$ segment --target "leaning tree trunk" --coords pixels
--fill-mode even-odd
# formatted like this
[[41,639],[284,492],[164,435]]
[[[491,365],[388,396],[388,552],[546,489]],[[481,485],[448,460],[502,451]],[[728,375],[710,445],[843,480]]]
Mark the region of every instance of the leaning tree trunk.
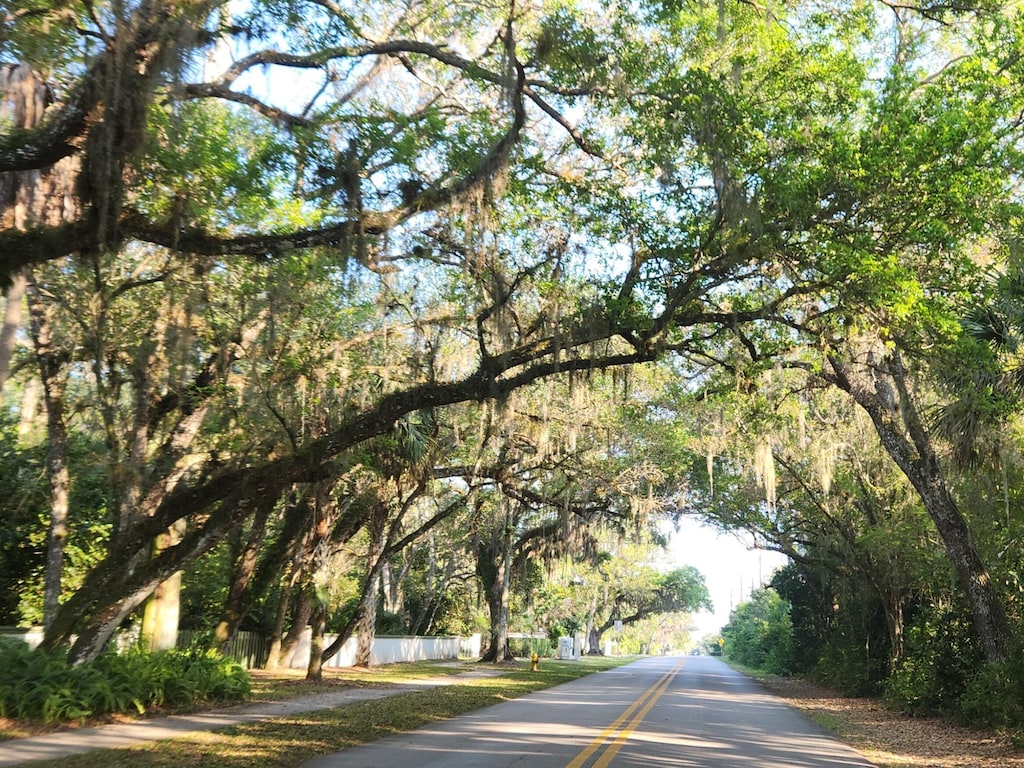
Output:
[[869,415],[884,448],[916,490],[939,534],[947,554],[956,571],[961,589],[971,611],[974,629],[987,661],[1005,660],[1010,629],[1004,607],[973,538],[968,522],[960,510],[947,484],[929,434],[913,402],[906,370],[897,351],[882,360],[871,361],[871,386],[851,373],[847,365],[836,357],[829,360],[834,374],[826,377],[849,394]]
[[224,652],[235,633],[244,615],[244,603],[256,566],[260,547],[262,543],[270,513],[276,504],[276,499],[267,499],[260,507],[254,517],[246,543],[235,564],[227,596],[220,620],[214,632],[213,647],[220,651]]

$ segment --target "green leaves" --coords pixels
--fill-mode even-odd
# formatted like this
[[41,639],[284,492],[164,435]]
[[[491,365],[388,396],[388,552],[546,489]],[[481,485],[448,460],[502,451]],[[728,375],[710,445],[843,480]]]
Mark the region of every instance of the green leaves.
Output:
[[90,665],[69,666],[63,654],[31,650],[24,642],[0,639],[0,716],[47,723],[80,721],[89,717],[118,713],[143,713],[153,707],[172,708],[192,705],[198,702],[224,703],[241,701],[248,697],[250,689],[248,673],[237,663],[209,653],[173,651],[151,654],[134,651],[121,654],[106,654]]
[[[260,227],[275,227],[281,219],[291,227],[298,222],[288,220],[284,183],[289,149],[278,136],[247,114],[214,102],[184,102],[173,111],[163,106],[154,106],[150,112],[149,151],[140,162],[136,206],[155,219],[171,219],[176,227],[195,226],[228,232],[247,231]],[[280,199],[282,206],[273,205]]]

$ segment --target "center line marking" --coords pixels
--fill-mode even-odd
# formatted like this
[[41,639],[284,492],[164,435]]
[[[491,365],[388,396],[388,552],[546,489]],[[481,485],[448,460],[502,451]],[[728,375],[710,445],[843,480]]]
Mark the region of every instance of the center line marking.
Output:
[[[632,733],[668,687],[685,662],[685,657],[672,669],[665,673],[635,701],[613,722],[606,728],[565,767],[568,768],[581,768],[592,755],[614,736],[604,753],[594,763],[592,768],[605,768],[618,752]],[[634,718],[624,728],[619,729],[630,717]]]

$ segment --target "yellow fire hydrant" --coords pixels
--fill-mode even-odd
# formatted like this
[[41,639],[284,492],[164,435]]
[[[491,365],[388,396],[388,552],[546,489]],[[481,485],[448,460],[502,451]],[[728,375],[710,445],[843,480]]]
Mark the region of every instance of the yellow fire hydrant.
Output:
[[538,671],[539,657],[538,652],[533,652],[531,657],[531,661],[532,665],[531,670],[535,672]]

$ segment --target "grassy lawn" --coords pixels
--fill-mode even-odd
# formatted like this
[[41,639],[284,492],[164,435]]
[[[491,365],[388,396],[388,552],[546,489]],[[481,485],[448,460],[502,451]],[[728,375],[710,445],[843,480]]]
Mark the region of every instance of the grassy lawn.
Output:
[[[220,768],[288,768],[317,756],[355,746],[504,701],[632,661],[634,659],[596,657],[573,663],[544,659],[538,672],[530,672],[528,662],[516,667],[501,667],[501,676],[454,680],[451,685],[399,694],[383,699],[354,703],[335,709],[307,713],[119,750],[100,750],[59,760],[32,763],[39,768],[113,768],[120,766],[135,768],[201,768],[215,763]],[[309,684],[290,674],[255,676],[255,700],[271,700],[323,692],[339,685],[379,685],[419,678],[464,672],[484,666],[473,663],[451,666],[435,663],[392,665],[369,671],[331,671],[322,685]]]

